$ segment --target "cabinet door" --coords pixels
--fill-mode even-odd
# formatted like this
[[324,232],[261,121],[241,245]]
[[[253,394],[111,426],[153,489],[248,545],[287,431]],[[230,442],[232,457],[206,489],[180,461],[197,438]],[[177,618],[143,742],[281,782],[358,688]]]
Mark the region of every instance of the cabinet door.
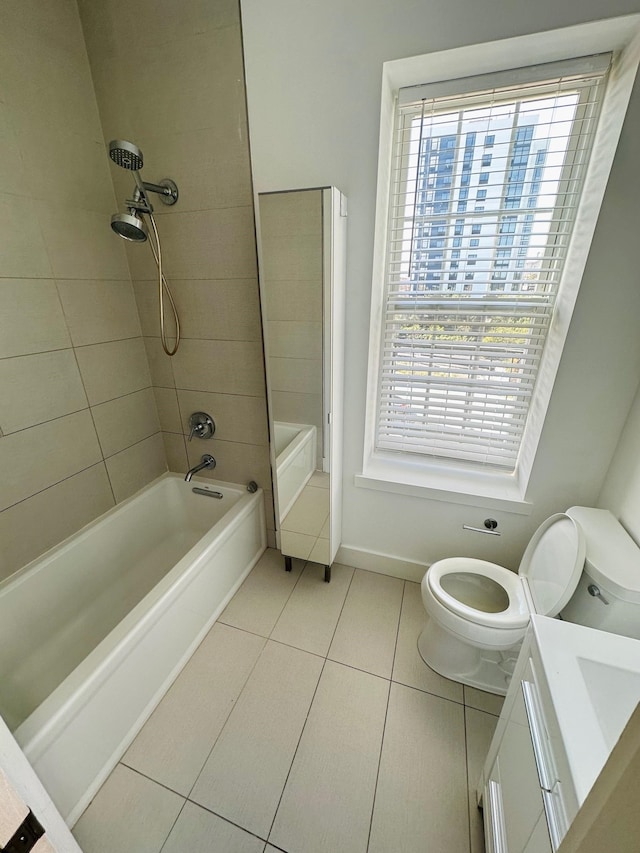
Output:
[[488,777],[483,796],[483,810],[486,853],[508,853],[506,841],[504,811],[498,758],[496,760]]
[[508,853],[523,853],[541,817],[545,821],[543,802],[529,727],[522,692],[518,690],[498,754]]
[[546,819],[543,813],[537,823],[526,847],[524,853],[552,853],[552,848]]

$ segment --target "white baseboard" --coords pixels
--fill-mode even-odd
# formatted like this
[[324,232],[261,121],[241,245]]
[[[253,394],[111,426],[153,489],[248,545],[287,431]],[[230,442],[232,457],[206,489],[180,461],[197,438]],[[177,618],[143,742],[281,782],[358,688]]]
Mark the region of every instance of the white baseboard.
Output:
[[419,583],[428,569],[429,564],[407,560],[396,557],[346,545],[340,545],[334,562],[336,562],[362,569],[368,570]]

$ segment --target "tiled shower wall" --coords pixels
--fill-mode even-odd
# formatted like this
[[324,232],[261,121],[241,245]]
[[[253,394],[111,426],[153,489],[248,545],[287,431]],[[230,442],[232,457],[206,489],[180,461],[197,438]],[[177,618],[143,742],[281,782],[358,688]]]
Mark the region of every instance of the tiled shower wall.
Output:
[[113,187],[78,12],[75,0],[5,0],[0,7],[0,580],[166,470],[166,462],[148,366],[126,256],[121,242],[109,229],[108,220],[115,207]]
[[[156,271],[148,245],[129,245],[127,250],[170,470],[182,472],[199,461],[204,452],[218,459],[213,478],[240,483],[254,480],[267,491],[267,526],[273,531],[272,502],[255,238],[238,0],[182,0],[139,0],[135,4],[116,0],[78,0],[106,142],[114,138],[132,140],[144,151],[143,179],[154,182],[170,176],[178,185],[180,196],[175,207],[167,207],[154,198],[166,272],[181,318],[182,342],[175,358],[163,354],[159,337]],[[210,414],[218,425],[214,439],[185,441],[189,413],[200,409]],[[120,208],[134,186],[130,173],[114,167],[113,176]]]

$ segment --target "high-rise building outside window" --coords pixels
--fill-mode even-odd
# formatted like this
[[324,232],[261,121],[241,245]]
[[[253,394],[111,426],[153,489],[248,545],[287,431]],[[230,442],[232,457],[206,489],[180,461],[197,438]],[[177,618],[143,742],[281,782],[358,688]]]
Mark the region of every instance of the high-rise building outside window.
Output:
[[[396,115],[395,160],[390,198],[385,297],[375,439],[375,449],[482,463],[507,472],[515,468],[566,258],[598,116],[607,62],[595,71],[558,76],[541,66],[528,82],[474,93],[473,80],[464,94],[411,98],[411,90],[401,91]],[[466,212],[470,190],[485,202],[480,210]],[[458,281],[456,251],[461,261],[475,268]],[[515,254],[524,262],[516,272]]]

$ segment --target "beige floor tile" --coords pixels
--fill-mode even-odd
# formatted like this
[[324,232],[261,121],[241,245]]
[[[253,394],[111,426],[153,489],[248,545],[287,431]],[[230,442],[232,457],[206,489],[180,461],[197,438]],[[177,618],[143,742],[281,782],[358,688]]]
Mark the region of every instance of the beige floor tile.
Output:
[[302,491],[285,517],[282,524],[282,530],[318,537],[329,514],[329,490],[324,488],[318,488],[307,485]]
[[304,565],[298,561],[293,561],[293,570],[287,573],[284,568],[284,559],[278,551],[268,548],[219,618],[220,622],[266,637],[270,635],[297,582]]
[[188,801],[184,807],[169,836],[161,853],[233,853],[263,853],[264,842],[234,825]]
[[319,537],[315,543],[308,558],[310,562],[325,565],[329,565],[330,544],[328,538]]
[[469,797],[469,817],[471,848],[471,853],[485,853],[482,812],[477,805],[476,788],[489,748],[497,723],[497,717],[468,707],[465,710],[466,748],[467,754],[467,774]]
[[324,472],[316,470],[312,475],[309,481],[308,485],[313,487],[329,489],[330,487],[330,475]]
[[[375,676],[327,661],[318,687],[274,824],[269,841],[278,847],[298,853],[325,853],[330,850],[345,853],[364,853],[366,849],[389,687],[388,682]],[[386,851],[397,849],[393,844]]]
[[147,722],[123,758],[123,762],[175,791],[188,794],[257,660],[264,645],[262,638],[216,623]]
[[264,839],[268,836],[324,663],[322,658],[270,641],[265,647],[191,793],[189,798]]
[[466,706],[495,715],[499,716],[505,697],[479,690],[470,686],[464,685],[464,702]]
[[128,768],[119,764],[74,827],[73,833],[84,853],[114,853],[118,851],[134,851],[138,853],[159,853],[184,803],[183,798]]
[[469,835],[467,822],[464,818],[467,807],[467,795],[464,732],[464,711],[460,705],[401,685],[392,684],[369,845],[369,853],[422,853],[426,850],[450,853],[469,853]]
[[281,547],[282,553],[306,561],[310,554],[316,541],[316,537],[286,530],[281,530],[280,534],[281,538]]
[[271,634],[271,638],[295,647],[320,655],[326,656],[340,615],[354,570],[350,567],[334,564],[330,583],[325,583],[322,572],[314,565],[307,565],[296,587],[283,610]]
[[461,684],[442,677],[427,666],[422,659],[417,648],[417,639],[425,624],[426,614],[422,602],[419,584],[406,581],[404,591],[397,645],[392,678],[397,682],[426,691],[433,694],[459,702],[463,702],[463,689]]
[[391,678],[404,581],[384,575],[356,569],[329,652],[331,659],[387,678]]

